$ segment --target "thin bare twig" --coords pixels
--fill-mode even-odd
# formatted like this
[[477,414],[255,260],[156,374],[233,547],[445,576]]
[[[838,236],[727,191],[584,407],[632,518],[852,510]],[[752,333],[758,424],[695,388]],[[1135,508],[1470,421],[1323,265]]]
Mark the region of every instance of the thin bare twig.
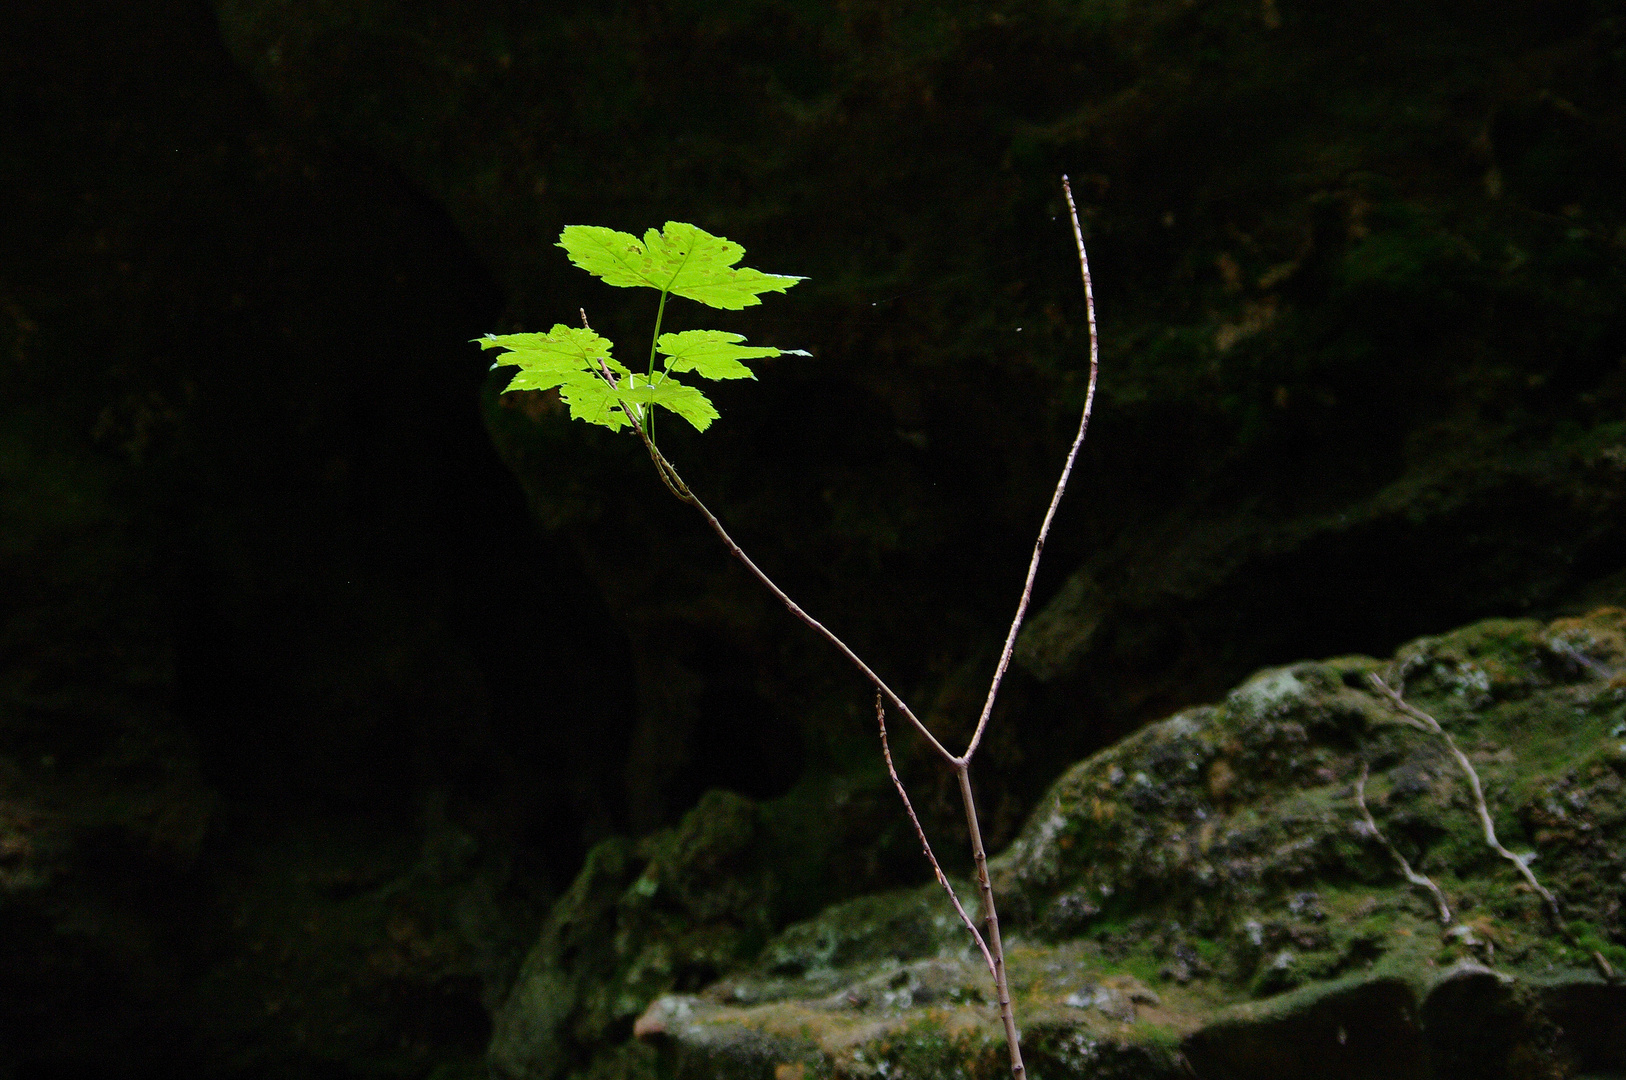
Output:
[[1433,734],[1442,740],[1462,770],[1470,787],[1487,845],[1514,865],[1530,887],[1545,901],[1549,917],[1557,929],[1564,931],[1560,909],[1555,896],[1536,879],[1528,864],[1535,856],[1534,852],[1522,856],[1511,853],[1497,838],[1492,818],[1485,800],[1479,777],[1471,762],[1456,744],[1450,733],[1445,731],[1433,717],[1406,702],[1399,692],[1375,673],[1368,673],[1371,684],[1394,704],[1412,726]]
[[688,503],[701,513],[715,534],[721,539],[732,555],[798,619],[828,641],[860,671],[902,714],[945,762],[952,764],[959,761],[930,731],[902,699],[843,641],[783,592],[772,579],[755,564],[729,534],[719,520],[685,483],[669,460],[661,453],[636,417],[629,415],[633,426],[669,489],[681,500]]
[[947,894],[956,911],[982,953],[991,975],[997,979],[997,965],[983,937],[965,910],[952,885],[940,867],[904,785],[895,768],[889,745],[885,715],[885,700],[878,690],[876,696],[876,711],[883,756],[888,772],[919,838],[924,853],[931,865],[937,882]]
[[[875,685],[878,695],[896,706],[934,750],[957,773],[967,817],[988,935],[986,939],[966,920],[988,962],[993,977],[1012,1065],[1013,1080],[1023,1080],[1025,1075],[1005,971],[999,928],[969,777],[967,762],[949,752],[893,690],[840,639],[793,601],[739,547],[709,508],[693,493],[651,439],[637,415],[623,407],[667,487],[678,498],[696,508],[736,559],[742,563],[791,613],[832,644]],[[904,801],[925,845],[925,836],[905,794]],[[963,920],[967,917],[956,896],[953,901]],[[613,388],[614,382],[606,368],[603,375]],[[889,748],[885,748],[890,772],[891,768]],[[939,882],[947,882],[938,869]]]
[[1453,919],[1443,893],[1430,878],[1415,871],[1401,853],[1383,834],[1369,811],[1364,796],[1365,785],[1368,777],[1368,765],[1363,762],[1360,774],[1355,786],[1355,800],[1369,833],[1379,841],[1397,862],[1403,875],[1410,884],[1428,890],[1436,903],[1442,925],[1448,925]]
[[[636,405],[628,402],[618,396],[617,401],[622,411],[649,451],[660,479],[672,494],[681,501],[696,505],[697,499],[672,469],[664,457],[659,454],[639,419]],[[618,382],[602,356],[598,360],[600,377],[613,392],[619,390]],[[590,330],[584,308],[581,312],[584,327]]]
[[987,696],[972,737],[963,755],[951,760],[959,781],[980,893],[1000,1010],[1007,1037],[1013,1077],[1020,1080],[1026,1075],[1010,996],[997,912],[969,772],[969,764],[984,735],[1032,595],[1032,591],[1043,549],[1080,449],[1086,436],[1096,391],[1099,362],[1099,346],[1092,282],[1078,215],[1068,176],[1062,175],[1063,190],[1068,205],[1085,293],[1090,352],[1090,376],[1080,423],[1039,530],[1015,616],[1006,637]]
[[968,762],[978,747],[989,722],[996,698],[1013,653],[1018,634],[1030,602],[1034,583],[1045,543],[1079,451],[1086,437],[1096,391],[1099,355],[1093,288],[1079,220],[1068,177],[1064,174],[1062,178],[1063,188],[1069,210],[1082,274],[1089,334],[1090,362],[1088,388],[1079,426],[1040,528],[1031,558],[1019,603],[1004,644],[988,694],[973,735],[960,761]]

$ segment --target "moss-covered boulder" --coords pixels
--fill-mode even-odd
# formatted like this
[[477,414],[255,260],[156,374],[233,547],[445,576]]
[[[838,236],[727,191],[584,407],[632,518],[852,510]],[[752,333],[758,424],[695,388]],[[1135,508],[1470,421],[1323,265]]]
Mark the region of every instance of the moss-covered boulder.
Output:
[[[1590,963],[1590,950],[1626,961],[1618,885],[1626,864],[1614,838],[1626,823],[1620,776],[1626,759],[1626,686],[1617,674],[1626,658],[1623,611],[1604,608],[1583,620],[1488,622],[1405,646],[1388,665],[1360,657],[1271,669],[1255,676],[1216,705],[1186,710],[1079,764],[1060,779],[995,870],[999,890],[1037,932],[1062,937],[1145,918],[1160,920],[1158,955],[1177,973],[1219,964],[1232,982],[1271,992],[1349,970],[1395,950],[1390,892],[1398,865],[1359,815],[1354,784],[1369,769],[1365,799],[1382,834],[1422,873],[1435,876],[1454,913],[1452,953],[1535,964]],[[1473,762],[1498,834],[1505,844],[1534,846],[1534,867],[1558,897],[1575,944],[1546,926],[1542,902],[1486,843],[1468,782],[1441,739],[1413,728],[1368,679],[1380,671],[1404,682],[1406,697],[1433,714]],[[1405,901],[1432,911],[1427,892]]]
[[[1625,1067],[1626,922],[1626,610],[1608,609],[1554,622],[1493,620],[1407,645],[1389,662],[1354,656],[1263,671],[1222,699],[1152,725],[1067,771],[992,868],[1007,930],[1009,972],[1033,1077],[1197,1077],[1208,1079],[1565,1077]],[[745,1077],[998,1077],[1007,1067],[986,969],[935,885],[841,903],[775,937],[756,957],[700,991],[657,996],[634,1024],[646,1075]],[[1417,728],[1370,679],[1380,673],[1434,719],[1467,756],[1497,836],[1556,898],[1558,917],[1510,861],[1488,846],[1473,785],[1443,738]]]

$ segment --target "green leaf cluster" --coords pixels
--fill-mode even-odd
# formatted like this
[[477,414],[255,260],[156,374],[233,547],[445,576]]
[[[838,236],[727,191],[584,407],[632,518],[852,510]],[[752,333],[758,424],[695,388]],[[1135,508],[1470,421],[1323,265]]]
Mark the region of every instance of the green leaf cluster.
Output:
[[763,292],[783,292],[801,279],[735,266],[745,253],[742,246],[686,223],[668,222],[661,232],[650,228],[642,238],[603,227],[568,226],[559,241],[574,264],[614,286],[655,288],[661,294],[647,373],[634,372],[612,356],[613,343],[591,330],[558,324],[546,333],[488,335],[477,340],[483,349],[507,349],[494,365],[520,368],[503,390],[556,390],[574,418],[620,431],[636,421],[646,426],[655,405],[670,410],[703,432],[719,414],[704,392],[675,376],[688,375],[710,380],[756,378],[745,361],[805,351],[746,346],[742,335],[712,330],[660,333],[667,296],[676,295],[716,308],[736,310],[759,303]]

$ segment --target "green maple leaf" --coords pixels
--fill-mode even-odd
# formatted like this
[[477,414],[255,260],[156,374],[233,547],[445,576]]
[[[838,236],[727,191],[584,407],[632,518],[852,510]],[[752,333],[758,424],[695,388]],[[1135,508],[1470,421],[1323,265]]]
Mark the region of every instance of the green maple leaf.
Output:
[[590,330],[556,324],[549,332],[486,336],[474,340],[484,349],[501,348],[508,350],[492,367],[517,365],[521,370],[506,389],[548,389],[560,384],[532,385],[557,373],[572,372],[596,373],[601,363],[618,377],[627,373],[627,368],[612,357],[613,343]]
[[710,400],[698,389],[673,379],[658,375],[654,379],[635,373],[622,383],[618,393],[624,400],[637,406],[659,405],[679,415],[699,431],[705,431],[719,414]]
[[628,369],[611,356],[612,343],[593,331],[556,324],[549,332],[486,336],[476,340],[483,349],[500,348],[508,350],[492,366],[515,366],[519,368],[503,391],[557,389],[572,417],[618,430],[630,426],[617,394],[603,376],[605,370],[620,380],[628,375]]
[[665,367],[672,373],[693,372],[701,377],[715,380],[755,378],[754,373],[740,361],[781,355],[782,350],[771,347],[751,347],[740,344],[746,339],[741,335],[720,331],[695,330],[661,335],[656,344],[657,351],[668,358]]
[[560,385],[559,392],[561,400],[568,405],[571,417],[618,431],[630,426],[620,396],[600,379],[592,378]]
[[718,308],[736,310],[760,303],[761,292],[783,292],[803,278],[772,274],[734,266],[744,256],[744,247],[687,223],[667,222],[662,232],[649,228],[641,241],[631,234],[596,226],[568,226],[562,231],[559,244],[575,264],[612,285],[623,287],[649,287]]

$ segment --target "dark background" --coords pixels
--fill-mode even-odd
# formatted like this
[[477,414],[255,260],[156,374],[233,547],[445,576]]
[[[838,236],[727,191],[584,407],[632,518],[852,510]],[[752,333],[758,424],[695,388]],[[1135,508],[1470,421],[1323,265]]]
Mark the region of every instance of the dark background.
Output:
[[[1083,306],[1058,177],[1070,171],[1082,202],[1103,318],[1100,408],[979,773],[992,844],[1008,839],[1044,786],[1074,759],[1265,664],[1393,646],[1480,616],[1560,613],[1626,596],[1626,15],[1617,3],[1188,3],[409,2],[85,4],[23,0],[6,9],[0,62],[0,1075],[422,1076],[477,1060],[519,958],[593,842],[668,827],[713,787],[761,799],[776,829],[781,887],[763,917],[776,926],[836,897],[924,878],[879,766],[864,683],[745,579],[692,513],[667,497],[630,440],[570,425],[545,395],[503,397],[470,337],[572,320],[579,306],[632,356],[651,305],[573,270],[552,242],[569,222],[633,230],[683,219],[746,244],[748,265],[810,280],[738,315],[673,305],[670,327],[714,326],[815,355],[762,363],[760,383],[718,389],[723,418],[702,440],[668,425],[667,449],[772,575],[855,646],[952,741],[968,734],[1085,386]],[[898,741],[931,828],[955,836],[954,793],[915,745]]]

